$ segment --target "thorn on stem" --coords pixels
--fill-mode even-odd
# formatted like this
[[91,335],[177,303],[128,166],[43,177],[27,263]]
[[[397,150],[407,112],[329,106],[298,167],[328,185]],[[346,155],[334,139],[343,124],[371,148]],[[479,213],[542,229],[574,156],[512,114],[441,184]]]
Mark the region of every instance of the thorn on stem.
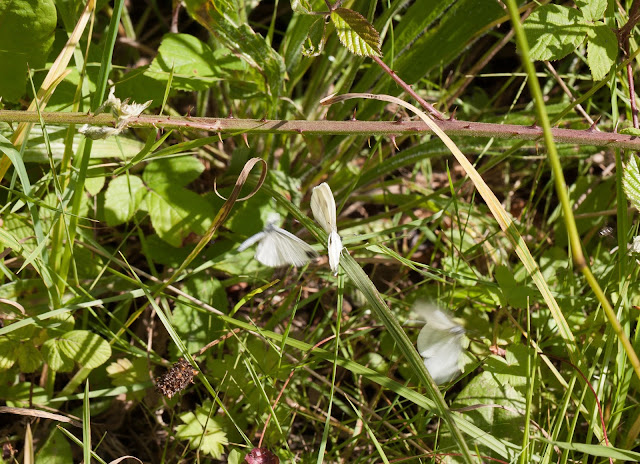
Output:
[[222,143],[223,141],[221,135],[221,133],[219,132],[217,132],[218,137],[220,142]]
[[597,128],[597,124],[599,121],[601,117],[602,116],[598,116],[596,119],[587,130],[587,132],[595,132]]
[[230,119],[234,119],[234,117],[232,111],[233,110],[229,110],[229,112],[227,118]]
[[250,148],[248,141],[247,133],[243,133],[242,136],[245,143],[248,149],[249,148]]
[[354,108],[351,120],[354,121],[358,120],[356,118],[356,116],[357,108]]
[[390,139],[393,145],[398,152],[399,150],[399,149],[396,142],[396,136],[392,134],[391,136],[390,134]]
[[454,108],[451,114],[448,119],[449,121],[453,121],[455,120],[455,116],[457,111],[457,107],[454,107]]

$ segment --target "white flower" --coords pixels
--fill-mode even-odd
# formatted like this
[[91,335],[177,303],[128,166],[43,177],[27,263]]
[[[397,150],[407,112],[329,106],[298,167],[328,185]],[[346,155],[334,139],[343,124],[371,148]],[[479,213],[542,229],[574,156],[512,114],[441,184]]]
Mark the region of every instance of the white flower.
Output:
[[123,103],[119,98],[115,96],[115,87],[111,87],[107,100],[96,110],[94,114],[99,114],[103,112],[107,109],[110,109],[112,114],[116,117],[116,128],[92,126],[86,124],[79,128],[79,132],[91,139],[99,139],[118,134],[126,128],[132,118],[138,117],[152,102],[151,100],[141,104],[133,102],[130,105],[127,98]]

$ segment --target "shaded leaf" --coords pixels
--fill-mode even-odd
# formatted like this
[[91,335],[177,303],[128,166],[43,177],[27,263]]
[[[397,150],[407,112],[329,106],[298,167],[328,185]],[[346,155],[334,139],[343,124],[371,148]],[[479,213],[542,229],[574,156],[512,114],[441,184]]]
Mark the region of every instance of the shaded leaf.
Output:
[[530,57],[534,60],[557,60],[571,53],[585,39],[586,31],[582,14],[579,10],[563,6],[549,4],[538,8],[526,19],[523,25],[525,30],[526,37],[530,47]]
[[618,49],[618,42],[616,34],[607,26],[603,24],[599,24],[588,28],[587,57],[587,62],[591,71],[594,80],[602,80],[607,76],[617,57]]
[[93,369],[105,363],[111,355],[111,348],[108,342],[99,336],[87,330],[74,330],[65,334],[58,339],[60,350],[68,357],[88,369]]
[[173,68],[172,88],[183,90],[204,90],[224,78],[231,77],[230,71],[246,71],[249,67],[228,50],[222,48],[214,51],[205,43],[190,34],[174,34],[164,35],[156,56],[145,74],[149,77],[166,82]]
[[218,1],[213,8],[210,0],[185,0],[188,13],[220,40],[225,46],[239,56],[250,66],[259,71],[265,82],[266,93],[271,97],[272,107],[276,106],[278,98],[283,91],[285,74],[284,60],[267,42],[265,38],[255,33],[248,24],[242,23],[238,20],[237,14],[232,3],[227,1]]
[[43,66],[53,43],[57,18],[54,0],[5,0],[0,3],[0,70],[0,96],[9,101],[17,101],[25,92],[28,66],[33,69]]
[[214,211],[206,200],[195,193],[181,188],[173,188],[169,183],[157,187],[148,193],[146,197],[146,202],[153,226],[159,237],[173,246],[180,247],[184,239],[191,233],[204,234],[214,215]]
[[115,226],[124,223],[130,220],[138,209],[147,192],[143,182],[139,177],[131,175],[123,175],[110,181],[109,185],[105,194],[105,218],[108,225]]
[[204,170],[203,164],[195,157],[188,156],[184,157],[164,159],[151,162],[145,169],[143,176],[144,182],[151,188],[155,188],[162,185],[170,185],[173,187],[184,186],[199,177]]
[[302,47],[302,53],[304,56],[311,57],[320,55],[324,49],[324,45],[326,40],[325,35],[326,24],[323,17],[318,17],[310,26],[307,37]]
[[338,8],[331,13],[331,19],[336,29],[337,34],[340,41],[348,50],[355,54],[362,56],[381,56],[379,33],[375,29],[366,19],[366,18],[357,12],[346,8]]

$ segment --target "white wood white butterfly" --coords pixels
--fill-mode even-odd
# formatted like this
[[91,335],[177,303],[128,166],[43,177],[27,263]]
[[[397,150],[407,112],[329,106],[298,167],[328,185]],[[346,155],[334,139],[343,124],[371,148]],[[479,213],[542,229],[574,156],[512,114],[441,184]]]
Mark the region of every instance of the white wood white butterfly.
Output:
[[336,208],[335,200],[328,184],[323,183],[313,188],[311,198],[311,208],[315,219],[329,235],[327,246],[329,262],[332,272],[337,276],[341,252],[343,247],[341,238],[337,231]]
[[413,309],[426,321],[418,336],[417,345],[418,352],[424,359],[424,364],[437,385],[448,382],[461,372],[460,363],[463,352],[464,328],[453,320],[449,312],[434,305],[426,302],[417,302]]
[[300,267],[308,263],[310,259],[317,256],[317,252],[309,245],[301,239],[293,234],[279,227],[280,219],[280,215],[276,213],[271,213],[268,215],[264,230],[250,237],[241,244],[238,248],[239,252],[243,251],[259,241],[254,258],[266,266],[275,267],[290,265]]

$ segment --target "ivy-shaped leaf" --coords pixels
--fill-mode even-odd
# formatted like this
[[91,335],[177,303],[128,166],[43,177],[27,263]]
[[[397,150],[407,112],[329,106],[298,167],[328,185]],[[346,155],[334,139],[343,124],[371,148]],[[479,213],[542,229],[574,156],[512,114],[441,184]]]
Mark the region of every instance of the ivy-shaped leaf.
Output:
[[104,208],[106,221],[108,225],[115,226],[126,222],[130,220],[138,209],[147,192],[143,182],[139,177],[132,175],[123,175],[110,181],[109,185],[105,194],[105,203]]
[[618,42],[616,34],[610,28],[604,24],[596,24],[588,29],[587,56],[587,62],[591,71],[594,80],[601,80],[606,77],[616,60],[618,51]]
[[527,18],[523,24],[527,40],[530,47],[530,57],[534,60],[558,60],[575,50],[584,40],[586,33],[584,19],[580,10],[558,5],[549,4],[538,8]]
[[362,56],[381,56],[379,33],[376,30],[362,15],[352,10],[344,8],[338,8],[331,13],[331,19],[336,29],[337,34],[340,41],[348,50],[355,54]]
[[197,449],[206,454],[210,454],[215,459],[220,459],[228,442],[227,436],[219,420],[211,415],[214,409],[211,401],[206,401],[203,405],[197,408],[195,412],[188,412],[179,416],[180,419],[184,424],[176,426],[176,437],[182,440],[188,440],[190,448]]
[[623,188],[628,198],[636,209],[640,210],[640,171],[638,165],[636,154],[632,154],[628,163],[624,168],[623,177]]

